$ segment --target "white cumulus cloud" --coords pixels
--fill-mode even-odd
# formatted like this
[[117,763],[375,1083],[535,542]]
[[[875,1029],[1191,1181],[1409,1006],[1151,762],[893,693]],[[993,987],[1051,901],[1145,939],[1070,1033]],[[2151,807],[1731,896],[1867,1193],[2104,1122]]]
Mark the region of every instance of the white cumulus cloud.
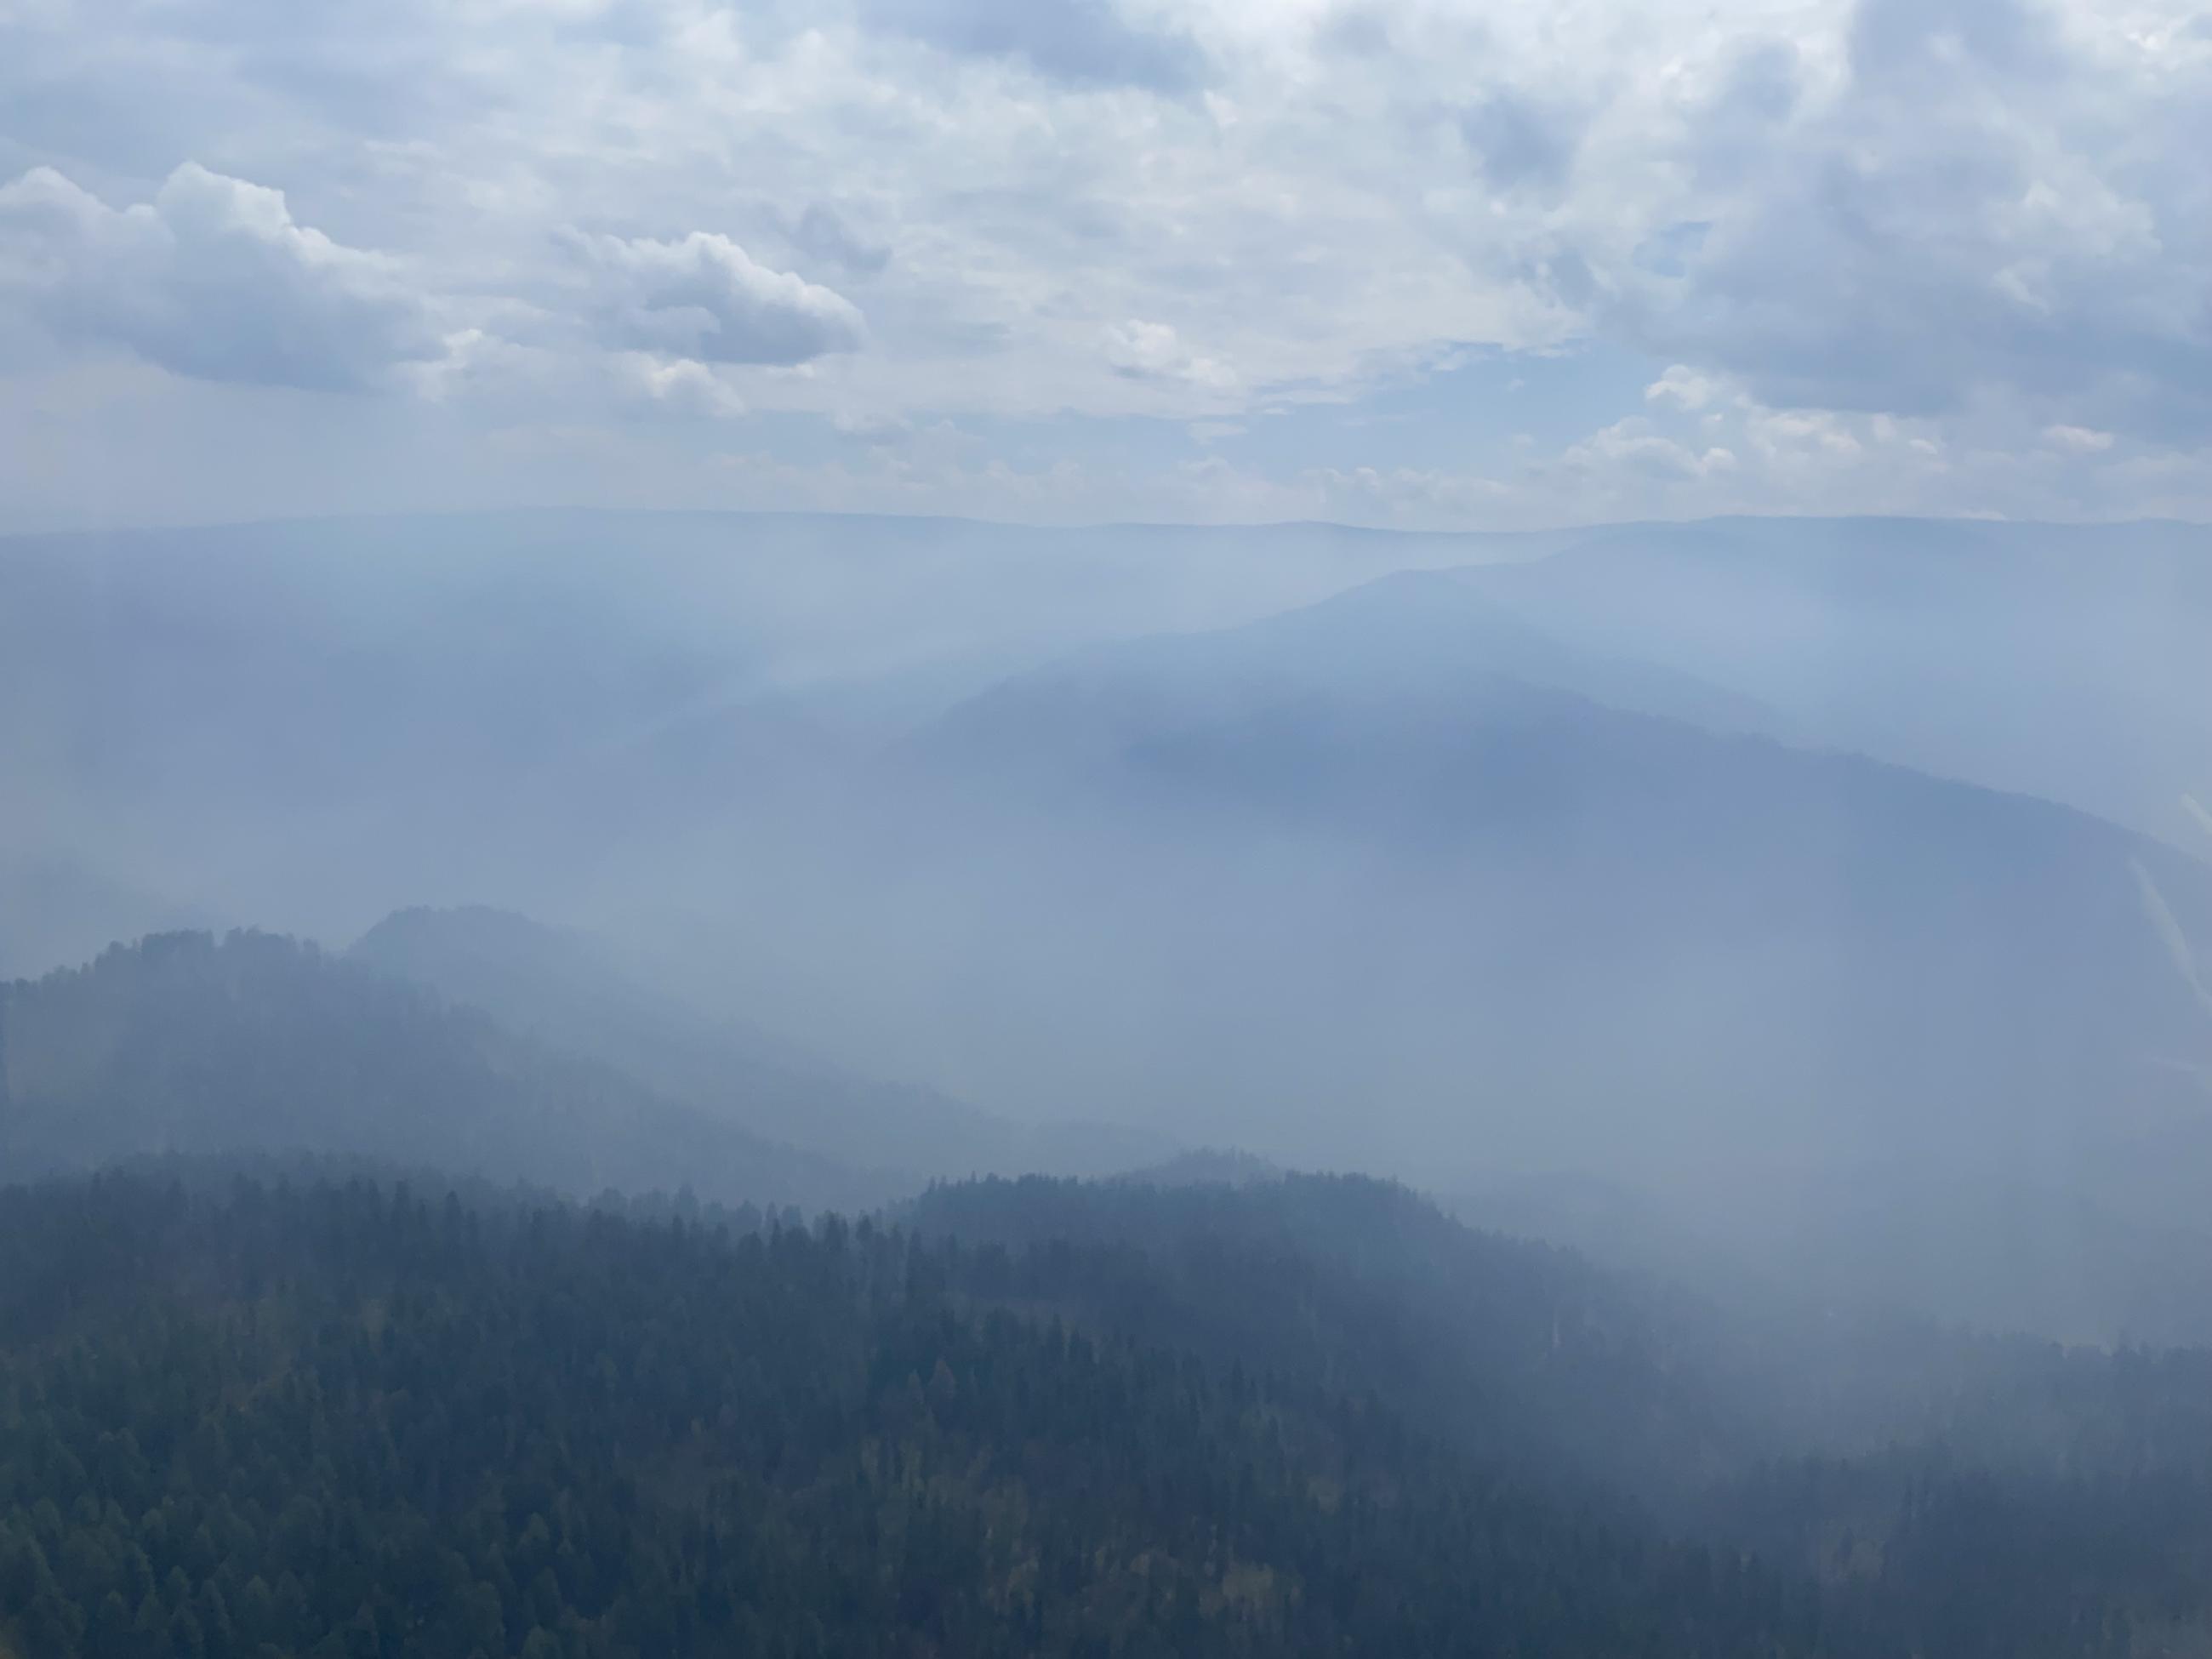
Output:
[[2113,434],[2076,425],[2054,424],[2045,428],[2044,436],[2055,447],[2077,454],[2095,454],[2109,450],[2116,441]]
[[[206,434],[223,428],[240,456],[316,421],[315,453],[388,442],[391,488],[422,475],[396,448],[419,423],[265,387],[414,388],[446,457],[534,422],[638,443],[671,468],[744,422],[744,444],[781,465],[817,465],[823,446],[881,459],[887,502],[922,502],[932,469],[947,469],[959,511],[1054,514],[1053,489],[1077,516],[1166,511],[1121,459],[1134,433],[1164,470],[1210,453],[1268,489],[1212,485],[1243,511],[1483,522],[1743,511],[1977,511],[2057,517],[2212,514],[2212,37],[2197,0],[1571,0],[1521,8],[1431,0],[486,0],[482,3],[126,0],[120,9],[0,0],[0,438],[2,441],[0,520],[26,490],[105,511],[115,410],[134,410],[140,459],[168,445],[204,514]],[[948,422],[988,435],[1017,481],[917,442]],[[438,497],[466,500],[481,467]]]
[[2212,246],[2205,169],[2184,159],[2202,150],[2212,58],[2143,25],[2122,28],[2095,8],[2007,0],[1862,0],[1771,52],[1678,112],[1679,137],[1647,118],[1645,142],[1683,161],[1645,245],[1662,257],[1606,271],[1594,325],[1695,368],[1735,374],[1764,404],[1855,411],[1954,416],[1988,405],[2094,413],[2098,426],[2174,439],[2212,432]]
[[1215,356],[1199,354],[1188,348],[1173,325],[1134,319],[1109,327],[1104,337],[1108,360],[1118,373],[1135,378],[1179,381],[1200,389],[1219,392],[1234,390],[1240,380],[1232,366]]
[[51,167],[35,167],[0,189],[0,294],[35,325],[63,342],[120,346],[164,368],[195,379],[330,390],[358,390],[378,384],[398,367],[437,358],[445,349],[426,299],[409,286],[398,263],[374,252],[346,246],[293,220],[283,192],[188,163],[176,167],[149,202],[114,208]]
[[1679,363],[1668,367],[1657,380],[1646,387],[1644,396],[1648,403],[1671,403],[1685,411],[1700,411],[1725,396],[1727,389],[1721,380]]
[[835,290],[759,264],[739,244],[719,234],[696,231],[677,241],[573,234],[568,240],[589,266],[596,316],[610,344],[699,362],[789,366],[861,346],[867,334],[859,309]]

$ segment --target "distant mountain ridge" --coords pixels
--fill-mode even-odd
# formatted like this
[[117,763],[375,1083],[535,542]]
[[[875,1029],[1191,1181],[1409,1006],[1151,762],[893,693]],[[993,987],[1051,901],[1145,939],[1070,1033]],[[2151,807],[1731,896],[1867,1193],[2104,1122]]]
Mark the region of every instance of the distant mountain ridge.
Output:
[[485,906],[439,910],[420,907],[394,913],[355,943],[348,956],[382,972],[433,988],[453,1001],[477,1007],[541,1043],[607,1065],[719,1119],[814,1153],[902,1172],[915,1185],[930,1177],[997,1172],[1100,1173],[1159,1154],[1162,1140],[1103,1125],[1017,1125],[930,1090],[861,1079],[793,1044],[729,1020],[709,1020],[623,973],[590,939]]
[[[1066,960],[1010,923],[990,947],[1010,958],[989,982],[993,1005],[1082,1009],[1144,987],[1146,1009],[1206,1011],[1142,1056],[1174,1093],[1217,1103],[1222,1138],[1324,1168],[1387,1145],[1385,1166],[1464,1181],[1484,1166],[1575,1167],[1686,1192],[1705,1163],[1744,1221],[1786,1231],[1851,1188],[1879,1206],[1884,1160],[1917,1161],[2002,1194],[2071,1193],[2124,1225],[2202,1227],[2165,1172],[2206,1167],[2204,1119],[2193,1079],[2163,1062],[2205,1042],[2203,1013],[2147,907],[2136,871],[2148,872],[2184,938],[2212,939],[2212,870],[2079,811],[1824,749],[1801,747],[1594,700],[1587,653],[1547,652],[1551,685],[1495,670],[1488,612],[1448,598],[1449,579],[1395,581],[1240,629],[1100,649],[1006,683],[927,727],[901,757],[941,788],[940,846],[908,825],[898,854],[934,873],[957,842],[968,865],[1021,872],[1018,905],[1111,944],[1107,966]],[[972,916],[1004,900],[963,867],[957,899]],[[1099,868],[1141,870],[1103,910],[1091,891]],[[1113,1076],[1115,1013],[1081,1060]],[[1974,1311],[1973,1288],[1958,1285],[1942,1305]],[[2042,1317],[2008,1294],[2007,1318]]]
[[1544,559],[1468,568],[1449,579],[1561,641],[1690,671],[1771,707],[1803,738],[1979,784],[2054,799],[2193,848],[2201,844],[2179,802],[2185,792],[2212,799],[2212,531],[2178,522],[2035,526],[1959,520],[1732,520],[1597,528]]
[[[1895,1280],[1905,1263],[1865,1260],[1885,1232],[1955,1243],[1946,1261],[2017,1264],[2018,1297],[1973,1301],[1949,1274],[1906,1273],[1904,1287],[1990,1317],[2063,1302],[2046,1328],[2109,1333],[2144,1264],[2194,1260],[2211,1149],[2212,1036],[2186,975],[2212,945],[2201,836],[2179,799],[2212,799],[2212,537],[2201,526],[1784,520],[1598,526],[1522,538],[1410,537],[1323,527],[1055,530],[828,517],[548,512],[270,525],[0,540],[0,797],[38,805],[0,829],[0,952],[21,972],[80,958],[92,942],[242,916],[317,938],[355,938],[403,902],[465,899],[589,925],[708,1013],[675,1020],[565,984],[477,988],[544,1041],[656,1073],[643,1092],[782,1142],[874,1133],[917,1175],[1157,1166],[1183,1146],[1236,1145],[1288,1166],[1374,1168],[1449,1192],[1506,1194],[1555,1171],[1636,1190],[1620,1215],[1539,1195],[1592,1235],[1626,1234],[1644,1200],[1772,1230],[1826,1217],[1805,1258]],[[1081,1147],[999,1136],[1031,1118],[1136,1127]],[[2003,1246],[1969,1251],[1942,1193],[1963,1178]],[[2057,1276],[2076,1238],[2101,1239],[2102,1266]],[[720,1018],[792,1036],[795,1057]],[[862,1079],[926,1083],[911,1099]],[[2186,1285],[2149,1297],[2165,1322]]]
[[576,1194],[692,1188],[707,1196],[810,1208],[868,1206],[897,1195],[900,1180],[780,1145],[669,1100],[610,1067],[547,1048],[471,1009],[448,1006],[434,994],[277,935],[165,934],[110,949],[88,966],[0,987],[0,1165],[17,1178],[160,1153],[304,1152],[360,1156],[547,1186]]

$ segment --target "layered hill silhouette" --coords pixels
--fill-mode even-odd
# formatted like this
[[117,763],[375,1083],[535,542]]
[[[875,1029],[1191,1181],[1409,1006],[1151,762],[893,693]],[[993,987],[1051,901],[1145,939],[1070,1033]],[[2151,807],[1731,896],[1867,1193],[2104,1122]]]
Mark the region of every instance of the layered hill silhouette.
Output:
[[789,1146],[901,1174],[917,1186],[928,1178],[993,1173],[1101,1174],[1159,1156],[1168,1144],[1158,1138],[1099,1124],[1023,1125],[981,1111],[935,1091],[862,1079],[793,1043],[730,1019],[711,1019],[616,966],[605,948],[580,933],[544,926],[514,913],[472,907],[397,911],[350,948],[349,958],[489,1013],[505,1026],[551,1049],[589,1058],[710,1115]]
[[[465,984],[466,951],[408,970],[533,1034],[534,1048],[632,1073],[641,1093],[764,1139],[927,1175],[1142,1166],[1184,1145],[1230,1145],[1297,1167],[1356,1165],[1499,1201],[1518,1225],[1565,1226],[1526,1195],[1617,1188],[1790,1270],[2075,1335],[2176,1330],[2197,1292],[2212,1027],[2198,991],[2212,918],[2203,863],[2142,838],[2199,836],[2179,799],[2205,750],[2201,529],[1734,520],[1491,541],[1329,531],[1030,532],[949,525],[687,514],[538,514],[20,539],[0,559],[0,783],[41,811],[0,842],[0,972],[38,973],[102,939],[233,916],[344,939],[416,897],[480,900],[590,927],[672,967],[676,1014],[561,981]],[[1139,1138],[1040,1144],[1030,1121],[1113,1123]],[[733,1013],[800,1041],[763,1048]]]
[[2212,562],[2203,526],[2167,521],[2069,527],[1875,519],[1747,520],[1602,528],[1549,558],[1462,571],[1468,590],[1558,639],[1692,672],[1766,705],[1800,737],[1978,783],[2058,799],[2191,848],[2202,842],[2182,797],[2212,799],[2212,668],[2199,644],[2212,627]]
[[[1010,914],[989,945],[1008,1004],[1107,1010],[1091,1062],[1124,1087],[1109,1039],[1136,984],[1173,1034],[1142,1055],[1158,1087],[1210,1104],[1224,1138],[1323,1164],[1385,1146],[1403,1169],[1576,1167],[1690,1193],[1710,1174],[1748,1225],[1790,1227],[1821,1206],[1877,1217],[1907,1194],[1883,1172],[1913,1169],[2004,1196],[1997,1206],[2071,1217],[2063,1243],[2148,1228],[2121,1252],[2180,1243],[2195,1217],[2162,1171],[2204,1158],[2202,1086],[2186,1065],[2212,1034],[2174,940],[2212,939],[2212,870],[2156,842],[2053,804],[1729,728],[1734,701],[1497,623],[1492,608],[1427,576],[1394,581],[1246,628],[1101,650],[1003,684],[935,722],[902,756],[939,816],[903,830],[901,855],[959,883],[962,903]],[[1075,959],[1029,938],[1010,918],[1043,911],[1098,948]]]
[[276,935],[184,933],[111,948],[88,966],[0,988],[0,1161],[13,1179],[161,1154],[303,1153],[350,1156],[574,1192],[693,1189],[711,1198],[810,1208],[878,1204],[902,1189],[903,1179],[780,1145],[657,1092],[614,1068],[515,1034],[482,1012]]

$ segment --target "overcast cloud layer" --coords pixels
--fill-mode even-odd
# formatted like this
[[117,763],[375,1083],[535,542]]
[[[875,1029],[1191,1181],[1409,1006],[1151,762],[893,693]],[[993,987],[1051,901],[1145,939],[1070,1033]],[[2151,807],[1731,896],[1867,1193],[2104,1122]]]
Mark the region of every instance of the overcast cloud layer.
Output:
[[0,527],[555,501],[967,513],[1018,519],[1330,517],[1385,524],[1497,526],[1750,510],[2212,516],[2212,32],[2197,0],[1571,1],[1540,7],[1263,0],[0,0]]

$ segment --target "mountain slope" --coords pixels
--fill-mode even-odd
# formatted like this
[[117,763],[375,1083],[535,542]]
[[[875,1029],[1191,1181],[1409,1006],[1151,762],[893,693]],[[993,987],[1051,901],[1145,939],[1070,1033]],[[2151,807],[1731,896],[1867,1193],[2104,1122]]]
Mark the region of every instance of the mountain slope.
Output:
[[1095,640],[1248,619],[1408,563],[1455,564],[1551,547],[1557,537],[1412,537],[1311,526],[1271,531],[1162,526],[1052,532],[945,520],[805,514],[544,511],[279,521],[168,530],[0,538],[0,798],[40,803],[20,855],[49,860],[92,848],[94,865],[194,915],[253,918],[314,937],[351,937],[398,904],[430,896],[568,914],[600,884],[626,892],[665,842],[702,830],[726,859],[726,821],[799,787],[856,738],[900,729],[1006,673]]
[[[1824,1209],[1844,1228],[1840,1191],[1887,1203],[1883,1170],[1916,1167],[1992,1192],[2087,1202],[2098,1225],[2200,1226],[2167,1172],[2209,1167],[2200,1086],[2175,1060],[2203,1053],[2212,1030],[2143,896],[2149,876],[2184,939],[2212,939],[2212,871],[2082,813],[1875,763],[1625,712],[1482,666],[1398,676],[1370,650],[1371,617],[1344,629],[1340,601],[1301,620],[1104,653],[1012,680],[945,716],[906,750],[906,783],[932,805],[851,860],[913,868],[982,940],[965,963],[994,1019],[1052,1018],[1077,1067],[1135,1097],[1143,1074],[1217,1138],[1306,1164],[1380,1164],[1445,1188],[1493,1172],[1571,1168],[1658,1188],[1704,1220],[1771,1235]],[[2068,1288],[2033,1316],[2073,1332],[2110,1328]],[[2030,1304],[1945,1299],[1952,1310],[2027,1317]]]
[[1291,1176],[1260,1184],[1146,1189],[1122,1183],[988,1182],[931,1191],[913,1206],[917,1226],[963,1241],[975,1293],[1063,1316],[1104,1334],[1182,1346],[1257,1376],[1324,1377],[1330,1387],[1371,1395],[1449,1446],[1603,1513],[1628,1496],[1727,1550],[1749,1548],[1824,1585],[1828,1632],[1880,1632],[1878,1651],[2001,1656],[2037,1650],[2196,1654],[2212,1638],[2212,1592],[2197,1564],[2212,1535],[2212,1351],[2067,1351],[2031,1340],[1990,1338],[1895,1315],[1850,1316],[1801,1286],[1779,1297],[1711,1301],[1644,1275],[1601,1271],[1570,1253],[1467,1230],[1407,1191],[1358,1178]]
[[[1009,682],[1013,687],[1079,689],[1095,673],[1098,688],[1126,697],[1139,684],[1154,700],[1146,711],[1154,720],[1171,708],[1194,720],[1212,718],[1297,695],[1357,696],[1376,703],[1436,702],[1478,693],[1500,681],[1572,692],[1607,706],[1729,731],[1757,731],[1774,724],[1774,715],[1756,702],[1688,673],[1572,645],[1531,626],[1483,596],[1469,573],[1410,571],[1393,574],[1310,605],[1225,629],[1158,635],[1096,647]],[[997,705],[1002,693],[987,690],[941,724],[971,729]]]
[[508,913],[478,907],[450,910],[405,909],[386,918],[351,947],[351,958],[489,1013],[504,1025],[552,1048],[587,1057],[623,1072],[667,1096],[785,1144],[923,1178],[994,1172],[1092,1173],[1159,1153],[1157,1139],[1097,1126],[1018,1126],[930,1091],[860,1079],[793,1046],[731,1021],[710,1021],[654,993],[612,966],[590,939]]
[[[1374,1395],[1451,1443],[1535,1480],[1633,1498],[1672,1510],[1754,1477],[1766,1464],[1816,1455],[1835,1459],[1938,1444],[1963,1464],[2054,1474],[2069,1461],[2125,1465],[2128,1434],[2212,1446],[2212,1416],[2185,1382],[2137,1390],[2130,1364],[2026,1339],[1986,1336],[1892,1311],[1851,1311],[1810,1285],[1763,1297],[1736,1285],[1725,1297],[1643,1272],[1603,1267],[1572,1250],[1469,1227],[1407,1188],[1364,1177],[1279,1173],[1261,1181],[1199,1180],[1172,1185],[988,1181],[932,1188],[900,1212],[918,1231],[984,1251],[1101,1250],[1112,1269],[1060,1287],[1054,1310],[1102,1331],[1190,1349],[1262,1373],[1325,1376],[1332,1386]],[[2141,1405],[2172,1413],[2162,1429],[2124,1421]],[[2170,1369],[2179,1377],[2209,1358],[2182,1354]]]
[[[1712,1543],[1683,1542],[1601,1492],[1572,1503],[1546,1473],[1559,1439],[1522,1440],[1507,1462],[1474,1449],[1527,1429],[1532,1403],[1589,1432],[1585,1468],[1638,1436],[1674,1436],[1715,1328],[1666,1320],[1674,1375],[1610,1321],[1638,1310],[1570,1259],[1470,1237],[1374,1183],[1293,1182],[1264,1193],[993,1183],[951,1194],[944,1210],[980,1243],[836,1222],[797,1230],[716,1211],[651,1223],[542,1201],[471,1204],[371,1179],[276,1186],[111,1177],[0,1190],[0,1641],[40,1654],[380,1650],[617,1656],[794,1650],[829,1656],[1404,1654],[1993,1659],[2094,1659],[2202,1650],[2212,1597],[2198,1565],[2212,1529],[2204,1356],[1996,1354],[1996,1389],[1937,1397],[1948,1432],[1866,1459],[1771,1464],[1711,1494]],[[1539,1388],[1517,1398],[1482,1386],[1517,1364]],[[1427,1340],[1437,1351],[1426,1379],[1395,1374]],[[1462,1365],[1462,1397],[1418,1398]]]
[[1607,528],[1544,560],[1461,572],[1468,590],[1560,640],[1692,671],[1772,707],[1804,737],[1990,787],[2042,794],[2193,847],[2197,834],[2180,802],[2185,793],[2212,799],[2212,665],[2201,644],[2212,631],[2212,530],[2177,523],[2065,526],[1862,519],[1837,520],[1742,520]]
[[112,948],[88,966],[0,988],[0,1163],[17,1176],[161,1152],[299,1152],[352,1154],[539,1184],[572,1192],[694,1188],[708,1195],[807,1206],[878,1203],[898,1190],[897,1182],[775,1144],[664,1098],[616,1070],[543,1048],[471,1010],[447,1008],[428,994],[274,935],[179,933]]
[[[1365,1178],[1279,1174],[1259,1182],[988,1182],[933,1188],[905,1212],[914,1227],[973,1249],[1037,1253],[1031,1272],[1067,1249],[1098,1253],[1097,1271],[1076,1278],[1060,1267],[1054,1310],[1104,1332],[1194,1351],[1261,1375],[1318,1376],[1334,1388],[1376,1396],[1462,1449],[1540,1483],[1676,1502],[1766,1453],[1797,1445],[1763,1400],[1755,1416],[1711,1368],[1719,1321],[1690,1298],[1596,1270],[1566,1251],[1466,1230],[1407,1190]],[[979,1264],[977,1285],[1020,1304],[1040,1294],[1014,1267],[1003,1283]]]
[[1855,1659],[1873,1643],[1822,1644],[1811,1587],[1547,1504],[1419,1435],[1371,1402],[1293,1379],[1266,1383],[1154,1346],[1100,1341],[975,1304],[958,1253],[871,1229],[752,1233],[641,1225],[560,1209],[488,1215],[369,1186],[243,1191],[213,1206],[149,1183],[0,1191],[0,1632],[47,1659],[127,1651],[398,1651],[620,1659],[760,1652],[918,1659],[926,1656],[1267,1655],[1647,1654],[1654,1659]]

